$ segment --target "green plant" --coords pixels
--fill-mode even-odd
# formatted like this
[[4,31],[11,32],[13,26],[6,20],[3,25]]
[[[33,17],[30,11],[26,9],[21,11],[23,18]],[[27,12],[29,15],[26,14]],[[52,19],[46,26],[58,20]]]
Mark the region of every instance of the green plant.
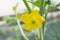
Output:
[[2,19],[7,23],[5,24],[12,25],[13,25],[17,23],[16,20],[16,18],[14,17],[6,16]]
[[[59,6],[59,5],[51,6],[51,0],[36,0],[36,2],[34,2],[32,0],[28,2],[32,3],[33,5],[37,6],[39,8],[39,10],[32,10],[29,5],[27,0],[23,0],[24,3],[27,9],[29,14],[26,13],[26,14],[19,15],[17,11],[18,3],[13,7],[13,10],[15,12],[15,18],[17,19],[15,20],[18,25],[19,30],[24,38],[25,40],[31,40],[25,35],[24,30],[26,29],[28,31],[31,32],[33,29],[35,31],[34,29],[37,29],[38,28],[39,31],[39,36],[38,35],[35,35],[36,40],[44,40],[44,34],[45,33],[44,30],[45,30],[45,25],[47,20],[47,16],[49,12],[51,12],[57,9],[57,6]],[[24,25],[25,27],[22,27],[20,23],[20,19],[22,19],[22,21],[24,22]],[[9,24],[12,24],[9,22]],[[48,8],[46,9],[46,7]],[[13,40],[15,40],[15,38]],[[19,38],[19,37],[16,37]],[[43,15],[45,15],[43,16]],[[39,19],[37,20],[37,19]],[[23,30],[23,29],[25,29]],[[13,21],[14,22],[14,21]],[[44,22],[43,21],[44,21]],[[43,22],[43,23],[42,23]],[[19,39],[18,40],[19,40]]]

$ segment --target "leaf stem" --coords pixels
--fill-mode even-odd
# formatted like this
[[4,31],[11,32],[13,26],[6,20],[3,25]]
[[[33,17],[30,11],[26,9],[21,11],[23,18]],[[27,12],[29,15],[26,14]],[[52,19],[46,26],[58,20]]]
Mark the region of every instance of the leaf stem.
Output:
[[[40,0],[39,4],[40,2],[39,8],[39,12],[42,17],[44,13],[44,8],[43,3],[44,5],[44,0]],[[43,36],[44,37],[43,35],[44,33],[43,30],[43,26],[40,30],[39,28],[40,36],[40,40],[44,40]]]
[[19,21],[18,17],[17,19],[17,14],[15,10],[15,18],[16,16],[18,26],[20,31],[22,35],[25,39],[25,40],[29,40],[24,33]]
[[45,0],[40,0],[39,3],[39,11],[40,15],[43,15],[44,11],[44,5],[43,7],[44,1]]
[[21,26],[18,19],[17,18],[17,22],[21,32],[23,36],[26,40],[29,40],[24,33],[22,28],[21,27]]
[[47,17],[49,10],[50,4],[48,4],[48,9],[46,10],[47,12],[45,14],[45,22],[43,24],[43,30],[45,25],[46,24],[47,18]]
[[30,14],[31,10],[31,9],[29,5],[26,0],[23,0],[24,3],[26,7]]

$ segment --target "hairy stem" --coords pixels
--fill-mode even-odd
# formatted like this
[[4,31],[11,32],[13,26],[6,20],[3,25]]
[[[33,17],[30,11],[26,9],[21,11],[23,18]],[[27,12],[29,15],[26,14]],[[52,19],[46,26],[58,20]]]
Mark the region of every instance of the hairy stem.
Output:
[[[44,13],[44,8],[43,3],[44,5],[44,0],[40,0],[39,4],[40,2],[39,8],[39,12],[42,17]],[[39,28],[40,36],[40,40],[45,40],[43,39],[44,35],[43,37],[44,32],[43,31],[43,26],[40,30]]]
[[23,0],[24,3],[26,7],[30,14],[31,10],[31,9],[29,5],[26,0]]
[[25,39],[25,40],[29,40],[24,33],[22,28],[21,27],[19,20],[17,19],[18,26],[22,34]]
[[24,33],[19,21],[18,17],[17,19],[17,14],[15,10],[15,18],[16,16],[18,26],[20,31],[22,35],[25,39],[25,40],[29,40]]
[[43,15],[44,11],[44,5],[43,7],[44,1],[45,0],[40,0],[39,5],[39,11],[40,15]]

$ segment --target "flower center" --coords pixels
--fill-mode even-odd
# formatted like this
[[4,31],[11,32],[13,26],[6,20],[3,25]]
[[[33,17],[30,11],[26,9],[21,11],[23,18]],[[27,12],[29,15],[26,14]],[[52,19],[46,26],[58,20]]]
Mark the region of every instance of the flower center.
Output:
[[33,19],[32,24],[35,24],[35,21]]

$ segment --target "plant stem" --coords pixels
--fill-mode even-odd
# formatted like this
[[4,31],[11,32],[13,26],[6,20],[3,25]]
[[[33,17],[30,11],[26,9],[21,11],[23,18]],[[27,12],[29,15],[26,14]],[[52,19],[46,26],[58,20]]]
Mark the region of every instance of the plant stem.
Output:
[[[39,4],[40,2],[39,8],[39,12],[42,17],[44,13],[44,8],[43,3],[44,5],[44,0],[40,0]],[[45,40],[43,39],[44,35],[43,37],[44,32],[43,31],[43,26],[40,30],[39,28],[40,36],[40,40]]]
[[39,5],[39,11],[40,15],[43,15],[44,11],[44,5],[43,7],[44,1],[45,0],[40,0]]
[[45,21],[43,25],[44,28],[45,25],[47,20],[47,16],[49,11],[50,5],[51,4],[50,0],[48,0],[49,4],[48,3],[48,7],[46,11],[47,11],[45,14]]
[[25,39],[25,40],[29,40],[24,33],[19,21],[18,17],[17,19],[17,14],[15,10],[15,14],[17,21],[18,26],[20,31],[22,35]]
[[29,5],[26,0],[23,0],[24,3],[26,7],[30,14],[31,10],[31,9]]
[[40,32],[40,40],[44,40],[43,36],[44,32],[43,34],[43,29],[41,27]]
[[29,40],[24,33],[22,28],[21,27],[21,26],[18,19],[17,18],[17,22],[21,32],[23,36],[26,40]]
[[38,40],[39,40],[39,39],[38,35],[35,35],[35,39]]
[[45,25],[47,20],[47,16],[49,11],[50,4],[48,4],[48,8],[46,13],[45,14],[45,22],[43,24],[43,29]]

